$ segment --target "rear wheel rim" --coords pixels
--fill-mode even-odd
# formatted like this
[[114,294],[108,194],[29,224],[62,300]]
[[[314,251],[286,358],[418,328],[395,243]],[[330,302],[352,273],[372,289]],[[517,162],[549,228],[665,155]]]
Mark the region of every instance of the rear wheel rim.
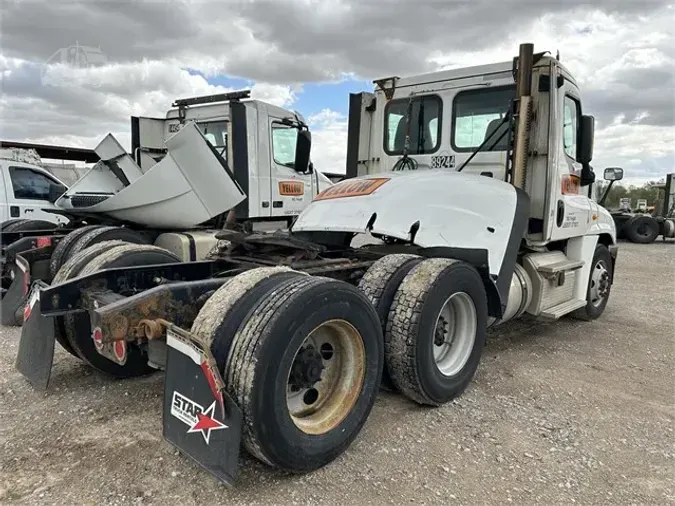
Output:
[[599,260],[595,265],[591,276],[590,299],[591,304],[595,307],[599,307],[608,296],[610,284],[609,273],[607,266],[604,260]]
[[450,377],[459,373],[468,361],[473,349],[476,337],[477,325],[475,304],[469,295],[464,292],[457,292],[450,296],[443,305],[437,319],[432,343],[434,362],[441,374]]
[[287,379],[286,390],[287,407],[291,418],[296,427],[306,434],[313,435],[325,434],[336,427],[346,418],[358,399],[364,383],[366,359],[365,348],[362,337],[356,328],[347,321],[337,319],[325,322],[315,328],[305,339],[296,351]]

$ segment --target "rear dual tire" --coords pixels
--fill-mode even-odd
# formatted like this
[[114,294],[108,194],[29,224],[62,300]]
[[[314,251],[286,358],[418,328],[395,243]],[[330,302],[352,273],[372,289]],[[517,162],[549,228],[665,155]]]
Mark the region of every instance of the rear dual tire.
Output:
[[482,279],[476,269],[464,262],[451,259],[435,258],[424,259],[416,255],[394,254],[385,256],[373,264],[363,277],[359,285],[376,309],[384,330],[385,346],[385,366],[383,376],[383,386],[388,389],[397,390],[416,403],[437,406],[452,400],[464,391],[474,376],[484,347],[487,322],[487,297]]
[[248,452],[266,464],[293,472],[306,472],[322,467],[335,459],[351,444],[365,422],[374,403],[381,377],[383,361],[383,341],[380,321],[373,307],[360,291],[347,283],[327,278],[309,276],[293,271],[262,268],[246,272],[230,280],[207,301],[194,322],[192,332],[208,339],[229,393],[243,411],[242,443]]

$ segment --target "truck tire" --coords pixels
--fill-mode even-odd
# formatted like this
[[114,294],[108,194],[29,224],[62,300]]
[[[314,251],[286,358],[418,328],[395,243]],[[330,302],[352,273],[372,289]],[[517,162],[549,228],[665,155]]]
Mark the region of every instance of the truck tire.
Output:
[[359,433],[373,406],[381,379],[383,360],[383,338],[378,316],[368,299],[355,287],[345,282],[322,277],[299,276],[283,281],[254,304],[234,336],[225,366],[224,377],[228,392],[243,411],[242,442],[247,451],[264,463],[291,472],[307,472],[324,466],[342,454]]
[[105,226],[99,226],[88,231],[75,240],[64,257],[66,261],[70,255],[75,255],[80,251],[94,244],[105,241],[114,240],[121,240],[133,244],[149,244],[150,241],[136,231],[121,227]]
[[657,221],[650,216],[644,215],[640,216],[633,216],[623,227],[623,231],[626,237],[633,243],[648,244],[654,242],[659,235],[660,229]]
[[[90,366],[99,371],[119,379],[141,376],[154,371],[147,363],[147,357],[136,344],[127,342],[127,357],[125,365],[120,365],[104,357],[98,353],[91,337],[92,333],[89,316],[86,312],[68,314],[64,316],[65,335],[68,341],[79,357]],[[107,249],[89,260],[80,270],[78,276],[88,275],[103,269],[179,262],[179,258],[167,250],[152,245],[127,243]]]
[[[105,241],[89,247],[72,256],[64,263],[56,274],[52,279],[52,284],[55,285],[64,282],[69,279],[75,278],[86,264],[95,257],[101,254],[105,251],[113,247],[126,244],[124,241]],[[77,358],[80,358],[70,342],[66,336],[64,316],[55,317],[55,336],[58,343],[68,352]]]
[[46,220],[40,220],[20,219],[22,220],[17,220],[12,223],[3,224],[2,232],[22,232],[38,230],[51,230],[57,227],[57,224]]
[[[358,287],[368,298],[375,309],[380,320],[383,332],[385,332],[390,308],[397,290],[404,278],[412,268],[422,261],[422,257],[410,254],[390,254],[381,258],[371,265],[359,282]],[[396,391],[385,362],[384,366],[381,386],[390,391]]]
[[472,266],[464,262],[445,258],[431,258],[420,263],[407,274],[397,291],[390,312],[385,338],[385,360],[394,385],[407,397],[418,404],[437,406],[456,398],[464,391],[474,376],[478,366],[485,342],[488,315],[486,290],[480,275]]
[[577,310],[572,313],[572,317],[586,321],[590,321],[598,318],[604,311],[609,298],[612,281],[612,259],[607,247],[602,244],[598,244],[595,250],[590,273],[587,291],[587,302],[586,306]]
[[200,310],[192,325],[191,333],[201,336],[211,347],[211,351],[222,373],[232,341],[235,333],[253,305],[282,282],[298,276],[306,276],[306,274],[293,270],[288,267],[265,267],[253,269],[244,272],[230,279],[226,282],[208,298]]
[[15,218],[16,219],[12,219],[4,221],[5,222],[0,223],[0,232],[4,232],[8,231],[7,228],[15,224],[16,223],[28,221],[27,219]]
[[88,225],[74,230],[66,235],[57,245],[51,255],[49,268],[51,277],[53,278],[68,259],[69,259],[71,250],[76,241],[91,230],[102,227],[101,225]]

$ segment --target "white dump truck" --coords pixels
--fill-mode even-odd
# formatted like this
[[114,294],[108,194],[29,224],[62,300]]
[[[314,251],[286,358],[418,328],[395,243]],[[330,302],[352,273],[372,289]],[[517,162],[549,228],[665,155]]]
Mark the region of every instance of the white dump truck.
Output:
[[[40,158],[34,149],[22,150],[24,158],[30,153],[33,163],[0,160],[0,167],[7,167],[14,196],[33,191],[32,209],[18,202],[9,206],[12,218],[1,225],[4,264],[3,275],[2,324],[20,323],[23,304],[31,280],[38,279],[49,282],[70,256],[87,247],[108,240],[157,245],[175,253],[183,261],[203,260],[216,244],[215,232],[228,225],[251,231],[262,225],[286,228],[315,195],[333,183],[315,169],[309,158],[311,137],[302,115],[250,97],[248,90],[238,92],[177,100],[163,119],[131,117],[132,153],[128,153],[110,133],[89,154],[80,149],[77,153],[96,164],[68,188],[40,168]],[[57,150],[54,146],[33,146],[43,153],[53,156],[73,156],[73,148]],[[44,193],[43,200],[35,200],[38,189]],[[23,180],[30,188],[24,192],[21,185]]]
[[[236,481],[241,447],[265,464],[297,473],[327,465],[348,448],[367,419],[382,381],[416,404],[438,406],[458,397],[470,384],[481,361],[487,328],[520,317],[548,320],[571,316],[588,321],[602,316],[610,296],[617,253],[615,226],[610,214],[590,198],[595,178],[591,165],[594,121],[582,107],[582,95],[573,77],[560,61],[523,44],[513,61],[404,78],[378,80],[375,92],[351,95],[346,179],[320,192],[296,218],[289,231],[266,234],[222,230],[215,237],[227,240],[212,258],[191,263],[153,245],[98,244],[83,250],[63,264],[50,287],[39,281],[32,285],[17,358],[17,369],[37,388],[47,388],[56,342],[95,369],[119,379],[164,369],[163,434],[166,440],[226,484]],[[611,170],[608,179],[621,177]]]

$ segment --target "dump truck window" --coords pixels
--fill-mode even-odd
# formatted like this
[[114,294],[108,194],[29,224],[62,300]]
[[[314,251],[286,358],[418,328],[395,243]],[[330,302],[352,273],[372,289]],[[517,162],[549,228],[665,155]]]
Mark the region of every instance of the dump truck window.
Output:
[[577,156],[578,138],[578,119],[580,115],[579,110],[580,109],[578,101],[569,96],[565,96],[564,105],[563,141],[565,153],[571,158],[576,160]]
[[9,172],[15,198],[19,199],[42,200],[49,200],[50,184],[58,184],[58,182],[37,171],[26,168],[18,167],[10,167]]
[[[410,134],[409,154],[427,154],[435,152],[439,146],[441,125],[439,119],[441,115],[441,99],[435,95],[426,95],[413,98],[411,103],[409,128]],[[390,101],[385,108],[384,147],[386,153],[392,155],[401,155],[404,149],[406,134],[406,113],[408,109],[409,99],[403,98]]]
[[497,88],[472,90],[460,92],[456,95],[453,104],[452,133],[452,146],[455,151],[472,151],[481,145],[484,141],[496,128],[500,130],[491,138],[485,149],[487,151],[498,151],[507,149],[508,141],[508,134],[502,135],[509,127],[505,124],[499,125],[506,114],[515,95],[515,86]]
[[272,144],[273,158],[276,164],[292,167],[295,162],[295,155],[297,134],[298,132],[296,128],[286,126],[279,124],[272,124]]

